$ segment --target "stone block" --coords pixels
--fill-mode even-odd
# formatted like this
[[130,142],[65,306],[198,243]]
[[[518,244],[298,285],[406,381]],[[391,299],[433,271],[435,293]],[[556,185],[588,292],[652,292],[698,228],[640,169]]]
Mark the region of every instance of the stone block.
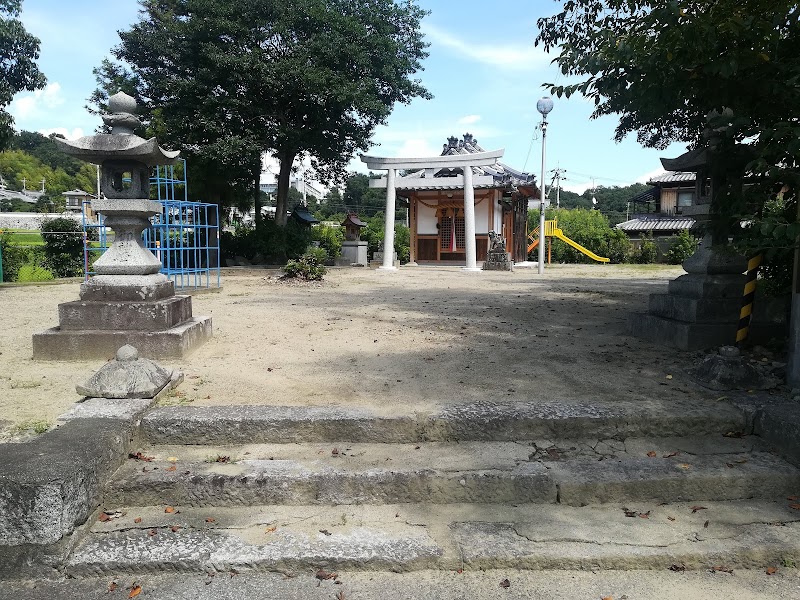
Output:
[[724,323],[738,322],[741,305],[741,298],[697,298],[667,294],[651,294],[649,298],[649,314],[687,322]]
[[174,297],[174,283],[162,274],[140,275],[97,275],[87,282],[81,285],[80,300],[87,301],[154,301]]
[[670,294],[695,298],[742,298],[746,281],[746,276],[742,274],[730,275],[710,275],[691,273],[681,276],[669,282],[668,289]]
[[632,335],[656,343],[687,351],[706,349],[731,344],[735,342],[738,323],[700,323],[686,322],[650,314],[635,313],[629,316],[628,326]]
[[773,445],[792,462],[800,466],[800,404],[769,405],[764,407],[756,413],[754,424],[754,433],[760,436]]
[[76,301],[59,304],[59,322],[61,330],[117,330],[160,331],[168,329],[192,318],[191,296],[175,296],[171,298],[152,301],[130,302],[122,302]]
[[154,359],[185,356],[212,336],[212,318],[203,316],[193,318],[179,325],[163,331],[126,331],[66,330],[56,327],[33,335],[33,358],[39,360],[66,360],[111,359],[120,347],[129,344],[137,348],[142,356]]

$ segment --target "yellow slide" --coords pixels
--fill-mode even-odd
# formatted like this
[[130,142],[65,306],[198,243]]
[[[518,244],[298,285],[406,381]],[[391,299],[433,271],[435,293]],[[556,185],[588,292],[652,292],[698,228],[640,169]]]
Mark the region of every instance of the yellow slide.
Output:
[[[558,228],[556,220],[547,220],[545,223],[545,237],[556,237],[597,262],[606,263],[610,262],[610,258],[601,257],[564,235],[562,229]],[[538,234],[539,228],[537,227],[529,234],[528,239],[529,243],[527,252],[529,253],[538,246],[539,242]]]
[[601,257],[574,241],[564,235],[562,229],[555,229],[553,232],[553,236],[561,240],[586,255],[593,260],[604,263],[608,263],[610,260],[609,258]]

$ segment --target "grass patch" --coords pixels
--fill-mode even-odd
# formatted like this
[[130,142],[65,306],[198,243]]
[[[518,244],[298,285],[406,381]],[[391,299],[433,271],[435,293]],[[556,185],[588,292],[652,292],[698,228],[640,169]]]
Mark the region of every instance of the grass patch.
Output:
[[12,380],[10,385],[11,389],[31,389],[39,387],[43,384],[39,381],[23,380]]
[[160,396],[154,406],[163,407],[180,406],[190,404],[193,400],[187,396],[186,393],[173,388],[166,393]]
[[50,421],[31,419],[18,423],[11,428],[11,433],[15,435],[27,434],[31,433],[39,435],[45,433],[50,429],[51,425]]

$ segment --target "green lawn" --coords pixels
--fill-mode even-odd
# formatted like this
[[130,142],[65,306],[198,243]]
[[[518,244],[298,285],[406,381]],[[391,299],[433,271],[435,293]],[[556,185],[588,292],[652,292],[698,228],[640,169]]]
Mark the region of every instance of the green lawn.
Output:
[[45,245],[39,231],[35,230],[7,229],[2,231],[7,234],[12,244],[24,246],[40,246]]

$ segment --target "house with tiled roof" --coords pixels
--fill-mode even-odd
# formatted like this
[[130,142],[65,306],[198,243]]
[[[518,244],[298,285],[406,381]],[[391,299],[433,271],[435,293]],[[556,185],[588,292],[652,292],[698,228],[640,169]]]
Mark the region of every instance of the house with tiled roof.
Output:
[[[408,203],[411,234],[410,257],[412,263],[463,264],[467,256],[464,167],[472,170],[470,190],[474,195],[474,223],[475,239],[473,247],[478,262],[485,260],[488,248],[490,230],[498,233],[505,239],[507,248],[517,263],[527,259],[526,234],[528,204],[529,198],[538,198],[535,176],[518,170],[492,159],[490,164],[466,167],[452,166],[404,170],[396,177],[394,186],[398,198],[405,198]],[[471,133],[465,133],[462,138],[449,137],[443,147],[440,157],[481,156],[488,154]],[[370,187],[386,187],[386,177],[370,181]]]
[[676,171],[677,172],[667,172],[652,178],[647,182],[651,187],[630,199],[631,218],[615,226],[633,239],[640,239],[642,235],[650,234],[655,238],[673,236],[683,230],[691,229],[695,224],[691,209],[696,203],[696,173]]

